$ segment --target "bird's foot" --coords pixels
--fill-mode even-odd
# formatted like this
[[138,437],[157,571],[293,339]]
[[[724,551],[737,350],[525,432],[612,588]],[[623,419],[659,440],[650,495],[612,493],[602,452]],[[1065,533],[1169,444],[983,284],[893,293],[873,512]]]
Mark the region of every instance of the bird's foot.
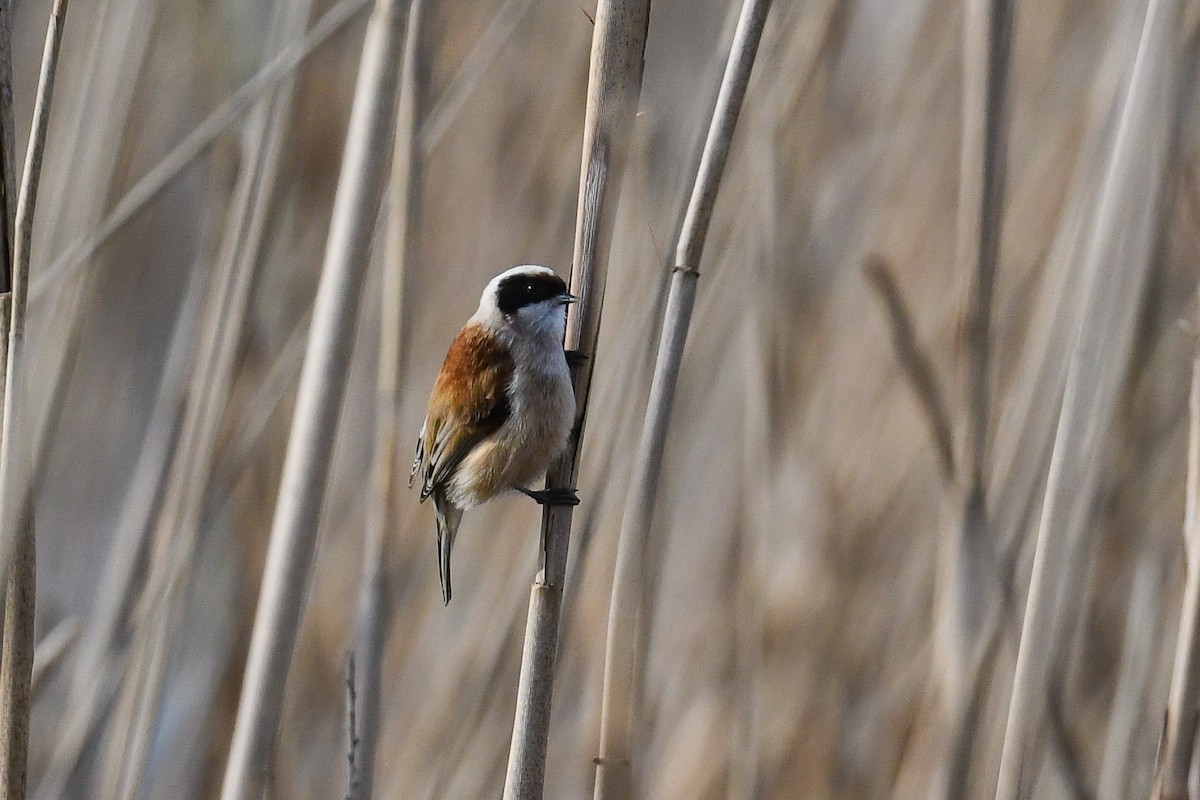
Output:
[[577,494],[577,490],[573,488],[549,488],[542,490],[532,490],[522,487],[517,487],[518,491],[535,500],[539,505],[546,506],[572,507],[580,504],[580,500]]
[[589,357],[585,354],[577,350],[565,350],[565,355],[568,366],[573,368],[576,367],[581,366],[589,360]]

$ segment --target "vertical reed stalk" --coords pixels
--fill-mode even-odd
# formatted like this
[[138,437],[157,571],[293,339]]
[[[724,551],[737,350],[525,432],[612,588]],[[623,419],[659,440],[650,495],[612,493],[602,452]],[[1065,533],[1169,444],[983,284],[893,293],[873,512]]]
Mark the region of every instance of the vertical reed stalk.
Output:
[[1187,453],[1186,503],[1183,535],[1186,554],[1186,580],[1167,710],[1165,735],[1156,794],[1158,800],[1187,800],[1189,776],[1193,760],[1198,723],[1200,719],[1200,355],[1194,361],[1189,400],[1189,435]]
[[608,625],[599,752],[594,793],[597,800],[631,797],[634,784],[633,746],[644,653],[638,642],[648,579],[645,557],[661,469],[668,423],[693,308],[701,258],[719,187],[771,0],[744,0],[676,249],[664,322],[648,403],[647,417],[635,459],[618,547]]
[[5,615],[0,672],[0,798],[19,800],[26,795],[31,680],[34,651],[34,617],[36,570],[32,490],[26,488],[29,459],[22,445],[28,443],[29,428],[25,402],[16,402],[26,394],[24,330],[33,223],[66,9],[68,0],[56,0],[49,21],[34,108],[33,119],[15,215],[10,327],[5,332],[8,341],[0,456],[0,575],[6,575]]
[[1078,603],[1078,588],[1089,543],[1086,530],[1098,479],[1101,447],[1114,410],[1131,349],[1140,296],[1157,238],[1171,128],[1167,124],[1178,101],[1178,33],[1182,4],[1175,0],[1151,0],[1147,9],[1138,50],[1103,183],[1096,222],[1087,250],[1085,270],[1095,276],[1074,344],[1047,481],[1007,723],[996,795],[998,800],[1015,800],[1023,796],[1022,778],[1033,771],[1034,742],[1044,719],[1057,642],[1064,639]]
[[1140,556],[1134,571],[1123,639],[1121,662],[1106,734],[1096,795],[1097,800],[1121,800],[1136,795],[1131,777],[1152,758],[1153,744],[1144,734],[1153,726],[1146,724],[1147,717],[1155,722],[1153,712],[1147,715],[1149,690],[1156,672],[1154,660],[1160,649],[1158,645],[1161,635],[1161,589],[1166,573],[1163,555],[1152,548]]
[[965,417],[956,474],[948,487],[949,518],[954,528],[942,536],[939,615],[945,647],[943,683],[944,699],[953,739],[946,776],[945,797],[961,796],[967,780],[975,735],[981,669],[1002,600],[995,543],[989,519],[984,473],[991,405],[990,383],[992,310],[1002,226],[1006,175],[1009,106],[1007,90],[1014,11],[1014,0],[968,0],[964,13],[962,117],[956,260],[960,274],[971,277],[966,312],[966,346]]
[[[0,0],[0,305],[0,322],[5,332],[9,329],[13,268],[13,252],[17,187],[15,156],[15,124],[13,116],[11,12],[12,0]],[[1,336],[0,347],[7,347],[7,335]],[[7,360],[5,356],[2,366],[6,368]]]
[[[566,453],[548,471],[547,486],[574,487],[577,481],[580,451],[606,283],[608,261],[622,178],[630,145],[643,76],[643,56],[649,20],[650,0],[601,0],[596,11],[588,85],[571,286],[580,299],[569,311],[564,346],[580,354],[584,361],[572,371],[578,418]],[[542,794],[563,590],[573,510],[568,507],[547,507],[542,520],[543,564],[532,586],[504,793],[505,800],[537,800]]]
[[422,28],[425,0],[410,0],[389,191],[390,198],[385,256],[382,272],[379,354],[376,391],[374,474],[356,615],[357,684],[356,699],[358,727],[353,774],[350,783],[349,800],[371,800],[381,719],[382,667],[387,633],[391,620],[388,575],[383,546],[388,532],[397,519],[401,470],[398,446],[397,418],[401,400],[401,382],[404,273],[414,261],[420,190],[420,153],[417,140],[424,88],[425,38]]
[[306,355],[282,477],[236,722],[221,795],[224,800],[260,800],[265,789],[283,708],[284,689],[299,628],[339,416],[342,405],[371,238],[387,172],[403,49],[405,5],[401,0],[376,0],[367,30]]
[[961,438],[957,481],[952,494],[957,505],[957,529],[945,539],[953,548],[944,565],[950,578],[942,602],[942,614],[952,642],[947,678],[949,694],[955,704],[970,681],[973,661],[977,661],[985,615],[996,608],[998,600],[994,548],[986,515],[985,458],[990,410],[991,319],[1002,221],[1006,170],[1008,106],[1007,88],[1014,9],[1013,0],[969,0],[964,21],[962,146],[958,206],[957,263],[962,274],[970,276],[971,285],[966,312],[967,378],[965,388],[965,431]]

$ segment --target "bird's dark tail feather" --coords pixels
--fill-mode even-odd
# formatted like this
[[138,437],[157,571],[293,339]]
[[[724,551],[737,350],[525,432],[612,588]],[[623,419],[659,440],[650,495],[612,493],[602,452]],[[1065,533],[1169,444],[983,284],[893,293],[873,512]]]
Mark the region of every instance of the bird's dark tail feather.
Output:
[[450,561],[453,544],[462,516],[462,511],[446,498],[441,490],[433,492],[436,518],[439,572],[444,603],[448,605],[451,598],[451,584]]

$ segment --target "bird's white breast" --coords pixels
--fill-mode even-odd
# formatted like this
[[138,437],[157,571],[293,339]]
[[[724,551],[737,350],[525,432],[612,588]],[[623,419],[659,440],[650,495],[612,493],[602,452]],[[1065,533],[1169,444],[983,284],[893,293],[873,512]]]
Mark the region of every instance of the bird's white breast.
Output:
[[452,481],[451,494],[456,505],[465,508],[480,504],[498,492],[518,486],[527,486],[539,477],[565,449],[575,417],[575,401],[569,373],[560,342],[549,332],[543,335],[523,338],[503,336],[513,355],[514,368],[508,391],[511,414],[498,430],[477,446],[464,460]]

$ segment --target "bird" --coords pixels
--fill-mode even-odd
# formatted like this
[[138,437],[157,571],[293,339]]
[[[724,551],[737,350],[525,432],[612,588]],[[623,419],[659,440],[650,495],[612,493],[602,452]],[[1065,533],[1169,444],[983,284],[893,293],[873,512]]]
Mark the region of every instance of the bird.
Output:
[[543,505],[576,506],[580,501],[574,488],[533,490],[528,487],[565,451],[575,422],[576,406],[570,367],[579,357],[565,352],[563,344],[567,306],[576,301],[564,280],[548,267],[528,264],[514,266],[491,279],[483,291],[478,308],[453,339],[433,388],[417,444],[408,486],[421,474],[420,502],[432,497],[435,511],[439,573],[443,602],[448,605],[451,598],[450,557],[463,512],[511,489],[523,493]]

